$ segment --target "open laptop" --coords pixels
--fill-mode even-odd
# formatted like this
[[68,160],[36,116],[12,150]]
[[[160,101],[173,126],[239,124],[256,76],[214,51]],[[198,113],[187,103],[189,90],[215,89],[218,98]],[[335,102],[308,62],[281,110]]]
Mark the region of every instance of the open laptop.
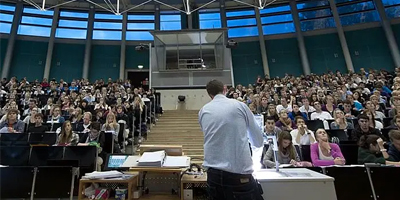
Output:
[[108,154],[106,158],[106,161],[104,166],[104,170],[107,171],[111,170],[124,171],[128,171],[129,169],[129,167],[122,167],[123,164],[128,157],[132,155],[126,154]]

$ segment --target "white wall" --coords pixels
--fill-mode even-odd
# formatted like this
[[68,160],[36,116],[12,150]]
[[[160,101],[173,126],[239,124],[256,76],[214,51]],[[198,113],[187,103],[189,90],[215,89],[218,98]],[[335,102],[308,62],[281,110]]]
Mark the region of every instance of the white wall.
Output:
[[156,91],[161,93],[161,105],[164,111],[165,110],[177,110],[177,108],[183,108],[178,103],[178,95],[182,95],[186,96],[185,102],[186,106],[186,110],[199,110],[207,103],[211,100],[211,99],[207,93],[206,89],[159,89]]

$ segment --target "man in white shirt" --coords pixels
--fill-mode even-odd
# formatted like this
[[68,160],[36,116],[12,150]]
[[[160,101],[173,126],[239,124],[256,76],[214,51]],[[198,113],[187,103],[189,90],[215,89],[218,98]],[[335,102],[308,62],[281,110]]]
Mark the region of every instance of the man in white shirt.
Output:
[[325,111],[322,111],[321,103],[317,101],[314,102],[314,107],[316,111],[315,112],[311,114],[311,120],[318,120],[316,119],[322,120],[333,119],[330,113]]
[[302,105],[299,109],[299,111],[307,114],[307,118],[308,117],[308,113],[310,113],[315,112],[315,108],[314,107],[309,105],[309,100],[306,98],[304,98],[300,101],[302,101],[303,107]]
[[287,103],[287,99],[285,97],[281,97],[281,104],[276,107],[277,113],[280,113],[281,110],[285,109],[289,112],[292,112],[292,106]]
[[252,161],[249,145],[249,140],[251,145],[257,148],[261,148],[263,144],[263,134],[256,122],[254,116],[247,105],[234,99],[228,99],[223,93],[223,83],[216,80],[211,80],[206,87],[207,91],[212,100],[204,106],[199,112],[199,123],[204,134],[204,161],[203,165],[207,170],[207,180],[209,195],[212,200],[231,200],[236,198],[245,199],[249,196],[240,196],[240,194],[252,195],[255,200],[263,200],[257,183],[252,175],[253,171],[253,159]]
[[293,145],[309,145],[315,143],[315,137],[313,132],[307,128],[307,126],[305,123],[304,119],[300,116],[296,116],[295,118],[295,122],[297,127],[297,129],[292,130],[290,133],[292,137],[292,141]]

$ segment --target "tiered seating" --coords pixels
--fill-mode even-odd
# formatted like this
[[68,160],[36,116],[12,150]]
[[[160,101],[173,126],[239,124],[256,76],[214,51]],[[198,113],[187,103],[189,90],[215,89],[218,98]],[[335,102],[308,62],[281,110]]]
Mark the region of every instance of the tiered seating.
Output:
[[150,132],[147,138],[147,141],[143,142],[143,144],[150,145],[183,145],[183,154],[192,157],[192,163],[202,164],[204,155],[203,147],[204,137],[202,132],[198,123],[198,111],[166,111],[157,123],[157,126],[151,129],[151,134]]

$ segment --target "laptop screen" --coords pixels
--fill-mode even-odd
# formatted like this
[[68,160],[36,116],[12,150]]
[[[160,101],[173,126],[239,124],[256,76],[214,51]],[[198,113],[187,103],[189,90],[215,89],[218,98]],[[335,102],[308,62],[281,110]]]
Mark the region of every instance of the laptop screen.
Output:
[[128,157],[128,155],[109,155],[107,167],[110,168],[121,168],[123,164]]

